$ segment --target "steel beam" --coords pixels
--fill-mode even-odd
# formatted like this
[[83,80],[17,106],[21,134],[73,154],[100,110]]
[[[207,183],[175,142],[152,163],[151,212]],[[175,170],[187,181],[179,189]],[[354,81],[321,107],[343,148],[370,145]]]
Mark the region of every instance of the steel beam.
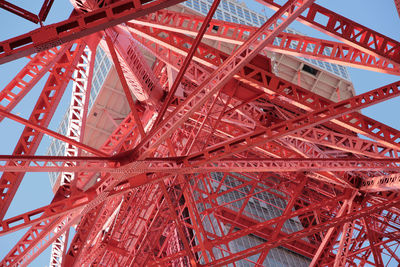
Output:
[[80,15],[74,16],[64,21],[39,28],[35,30],[17,37],[0,42],[0,64],[26,56],[34,53],[43,51],[48,49],[89,35],[121,23],[179,3],[183,0],[163,0],[151,1],[145,0],[141,1],[125,0],[116,2],[93,11]]
[[[397,75],[400,75],[400,64],[358,49],[348,44],[315,38],[286,32],[282,32],[275,38],[274,42],[267,44],[265,50],[275,52],[296,56],[305,57],[347,66],[353,67]],[[196,26],[202,21],[203,17],[184,14],[168,10],[161,10],[137,20],[132,20],[126,24],[134,27],[135,24],[195,36],[197,32]],[[235,23],[216,20],[212,20],[204,36],[207,39],[239,45],[240,45],[253,33],[257,30],[257,27],[249,26]]]
[[[285,108],[296,106],[299,109],[311,111],[330,104],[334,102],[290,82],[283,80],[269,71],[252,64],[246,64],[246,72],[243,68],[235,77],[237,79],[256,88],[270,96],[273,103],[282,98],[278,103],[286,103]],[[395,150],[399,150],[400,135],[400,131],[359,113],[354,112],[346,119],[342,118],[331,120],[336,124],[344,128],[361,134],[378,141],[384,147]],[[153,34],[149,31],[145,29],[136,30],[133,31],[136,36],[142,36],[141,41],[146,43],[147,46],[155,48],[158,55],[162,58],[167,58],[166,62],[177,62],[174,64],[179,64],[176,58],[179,54],[186,55],[184,43],[188,42],[188,38],[164,31]],[[227,54],[205,45],[201,45],[200,52],[195,55],[194,59],[200,63],[210,67],[214,66],[218,66],[227,59]],[[191,72],[202,74],[200,67],[191,66],[196,70]],[[211,53],[213,56],[206,56]],[[328,126],[332,129],[332,124]]]
[[[83,157],[69,158],[71,157],[30,157],[31,159],[20,157],[5,161],[0,161],[0,171],[20,173],[29,172],[98,172],[121,173],[125,174],[154,173],[203,173],[216,171],[227,172],[284,172],[309,171],[372,171],[376,170],[389,171],[398,171],[400,168],[400,159],[371,159],[349,158],[262,158],[255,159],[249,158],[242,158],[214,159],[210,157],[209,151],[214,149],[224,147],[220,145],[206,150],[204,154],[195,153],[188,158],[183,157],[159,159],[160,158],[151,158],[141,161],[135,161],[127,165],[121,166],[115,158],[105,157],[106,158]],[[388,180],[397,182],[397,175],[393,175],[394,176]],[[390,176],[386,176],[375,180],[388,178]],[[0,155],[0,160],[5,158]],[[366,186],[363,190],[368,190]]]
[[[294,19],[310,5],[314,1],[310,0],[308,1],[301,1],[301,3],[294,1],[289,1],[276,13],[238,49],[217,69],[210,75],[206,81],[196,89],[196,91],[186,98],[185,102],[181,105],[151,132],[138,146],[134,151],[126,153],[126,157],[128,162],[136,158],[135,154],[140,153],[140,160],[147,156],[165,140],[175,130],[195,111],[199,109],[202,104],[206,101],[233,77],[235,73],[243,67],[263,49],[265,45],[273,40],[277,34],[287,27]],[[287,11],[289,16],[283,16]]]
[[[43,89],[29,118],[30,122],[41,126],[47,128],[53,115],[64,92],[66,87],[84,48],[83,42],[78,42],[76,47],[71,47],[66,51],[53,68],[51,73]],[[16,173],[4,172],[0,179],[0,219],[3,218],[22,180],[24,173]],[[13,155],[31,154],[35,153],[43,136],[43,134],[29,127],[25,127],[13,152]]]
[[[351,20],[317,4],[313,3],[305,14],[298,17],[299,21],[325,33],[346,43],[368,53],[387,59],[396,63],[400,63],[400,43],[397,41]],[[277,9],[281,7],[277,0],[257,0],[262,4],[266,5],[273,9]]]
[[209,147],[202,152],[188,156],[187,160],[195,159],[207,161],[223,158],[246,150],[250,148],[266,142],[271,141],[300,130],[335,119],[341,116],[346,119],[344,115],[393,97],[400,95],[400,82],[396,82],[380,88],[379,88],[352,98],[335,103],[306,114],[305,115],[301,115],[293,119],[276,124],[263,130],[258,130],[230,140],[230,141]]
[[[64,54],[67,49],[68,49],[69,45],[62,45],[64,46],[57,47],[38,53],[34,57],[30,57],[30,60],[12,80],[0,93],[0,99],[1,107],[6,111],[10,112],[50,69]],[[5,118],[0,115],[0,122]]]
[[4,9],[21,17],[34,23],[38,23],[40,19],[39,18],[38,16],[18,6],[8,2],[9,1],[1,0],[0,3],[0,8]]

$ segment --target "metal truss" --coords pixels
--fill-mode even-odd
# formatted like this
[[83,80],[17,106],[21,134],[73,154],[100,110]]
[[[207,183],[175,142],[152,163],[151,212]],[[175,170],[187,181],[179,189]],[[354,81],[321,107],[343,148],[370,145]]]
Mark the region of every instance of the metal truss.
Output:
[[[78,142],[82,142],[85,130],[84,128],[87,115],[90,93],[91,84],[94,68],[95,55],[87,45],[84,51],[73,75],[74,80],[72,89],[71,102],[69,109],[68,122],[68,126],[66,136]],[[52,245],[52,249],[49,266],[59,266],[62,262],[68,240],[68,231],[66,231],[55,240]],[[75,172],[61,172],[59,185],[64,187],[70,185],[75,176]],[[81,154],[79,148],[68,143],[65,148],[64,156],[69,157],[76,157]],[[58,232],[64,228],[68,221],[69,220],[64,220],[57,229]]]
[[[291,0],[285,1],[263,0],[259,2],[277,11],[259,28],[211,19],[220,1],[213,3],[206,17],[184,13],[179,0],[134,1],[128,0],[71,0],[75,9],[67,20],[40,28],[17,37],[0,42],[0,64],[28,55],[28,61],[0,93],[0,121],[7,118],[23,125],[24,129],[12,154],[0,156],[0,237],[21,230],[27,231],[1,262],[0,266],[27,266],[53,243],[50,266],[213,266],[240,265],[270,266],[272,258],[284,265],[289,264],[279,257],[289,257],[300,266],[389,266],[400,263],[399,249],[400,214],[399,205],[400,131],[361,114],[362,109],[399,96],[400,82],[394,82],[352,97],[333,101],[321,95],[317,77],[313,86],[304,82],[309,77],[294,69],[289,71],[291,79],[285,79],[271,55],[282,54],[299,63],[303,57],[394,75],[400,74],[400,43],[316,4],[311,0]],[[129,110],[120,116],[110,110],[103,130],[99,140],[89,140],[90,122],[102,120],[88,110],[90,92],[94,83],[96,50],[100,46],[114,66],[106,80],[115,85],[104,85],[101,92],[110,90],[125,98]],[[4,217],[25,175],[30,172],[56,172],[59,176],[51,203],[8,218]],[[70,81],[73,85],[67,132],[63,135],[49,129],[49,124]],[[44,76],[47,80],[29,118],[13,114],[13,110]],[[42,24],[54,1],[45,0],[38,15],[5,1],[0,3],[1,7],[29,21]],[[333,41],[284,32],[285,28],[296,19],[338,39]],[[36,152],[45,134],[65,143],[64,156],[40,155]],[[68,232],[74,225],[76,230],[68,248]],[[332,95],[338,91],[332,84]]]
[[31,12],[18,6],[13,4],[6,1],[1,1],[0,6],[0,8],[4,9],[34,23],[38,23],[42,24],[42,23],[46,18],[49,12],[54,1],[55,0],[45,0],[40,10],[38,15],[34,14]]
[[[368,52],[365,52],[343,43],[320,39],[286,32],[281,32],[275,39],[275,41],[266,45],[266,50],[276,52],[292,55],[324,60],[325,61],[354,67],[392,74],[399,75],[399,64]],[[193,16],[167,10],[161,10],[138,20],[131,20],[128,25],[136,24],[186,34],[193,36],[197,34],[196,26],[202,23],[203,18],[198,16]],[[203,38],[240,45],[258,28],[240,24],[216,20],[212,20]]]
[[[137,174],[150,172],[163,173],[192,173],[217,171],[228,172],[292,172],[297,170],[312,171],[320,170],[327,171],[347,171],[368,170],[397,171],[400,167],[400,159],[359,159],[321,158],[299,158],[281,159],[277,158],[265,159],[249,159],[243,158],[214,160],[208,163],[208,160],[211,156],[208,150],[201,154],[196,154],[188,158],[174,158],[162,160],[157,158],[140,161],[135,161],[121,168],[121,163],[111,158],[76,157],[75,161],[73,157],[41,157],[41,159],[17,159],[4,161],[5,165],[0,167],[0,171],[9,172],[66,172],[70,173],[77,172],[103,172],[131,174]],[[218,146],[209,149],[212,150],[217,150]],[[369,180],[365,180],[365,184],[368,184]]]

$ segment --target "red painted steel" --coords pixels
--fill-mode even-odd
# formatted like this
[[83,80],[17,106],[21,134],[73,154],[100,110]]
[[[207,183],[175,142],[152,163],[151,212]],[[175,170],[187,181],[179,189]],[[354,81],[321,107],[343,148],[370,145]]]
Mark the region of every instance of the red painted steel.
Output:
[[[348,44],[356,47],[362,51],[365,51],[382,57],[397,63],[400,63],[400,54],[399,52],[400,46],[399,42],[373,30],[342,16],[315,3],[307,10],[306,15],[301,15],[298,19],[300,21],[334,37],[339,39]],[[275,0],[259,0],[257,1],[274,9],[280,8],[280,4]]]
[[39,17],[36,15],[18,6],[8,2],[8,1],[3,0],[1,1],[0,2],[0,8],[2,8],[19,16],[34,23],[38,23],[39,21]]
[[394,0],[395,5],[398,13],[399,15],[400,18],[400,1],[398,0]]
[[38,15],[34,14],[31,12],[9,2],[4,0],[0,0],[0,8],[2,8],[34,23],[38,23],[42,24],[46,19],[49,12],[54,1],[55,0],[44,0],[44,2],[40,10]]
[[[266,50],[297,56],[307,57],[338,64],[342,64],[353,67],[398,75],[400,74],[399,64],[381,57],[358,49],[352,46],[343,43],[320,39],[286,32],[282,32],[276,37],[275,42],[267,44]],[[197,25],[201,22],[203,18],[199,16],[193,16],[167,10],[161,10],[136,20],[129,21],[128,25],[141,25],[187,34],[194,36],[197,32]],[[204,36],[207,39],[241,45],[249,36],[258,29],[255,27],[224,21],[212,20]]]
[[[52,261],[51,265],[76,266],[223,266],[230,264],[268,265],[271,257],[290,255],[313,266],[373,265],[384,267],[399,261],[400,202],[399,191],[399,131],[361,114],[358,110],[400,95],[400,82],[395,82],[357,96],[335,102],[319,95],[317,85],[312,92],[297,68],[292,71],[294,84],[278,76],[267,51],[311,58],[397,75],[400,62],[398,42],[309,1],[289,0],[282,9],[276,0],[259,0],[279,11],[260,28],[213,20],[203,25],[204,37],[193,40],[205,18],[161,9],[181,1],[112,1],[78,0],[73,3],[76,9],[70,19],[0,43],[0,63],[38,52],[0,93],[0,115],[16,120],[26,126],[12,155],[0,155],[0,171],[4,172],[0,180],[0,236],[31,226],[5,257],[0,266],[27,265],[76,223],[76,233],[65,256],[57,256],[62,262]],[[130,114],[113,122],[114,129],[102,145],[89,146],[84,141],[87,112],[72,122],[83,129],[79,139],[68,138],[47,128],[87,41],[92,51],[99,43],[112,58],[130,107]],[[3,219],[25,173],[38,171],[71,172],[75,178],[66,184],[58,182],[52,202],[37,209]],[[68,157],[35,155],[44,132],[83,150]],[[12,110],[46,73],[50,75],[29,120],[12,114]],[[345,42],[334,42],[282,32],[285,27],[296,18]],[[44,22],[53,0],[45,0],[37,19]],[[88,40],[78,39],[96,32],[95,38]],[[135,19],[123,25],[109,28],[129,19]],[[333,85],[331,95],[339,94]],[[92,84],[90,74],[86,84]]]
[[[311,4],[311,0],[299,3],[294,1],[290,1],[276,13],[259,29],[237,50],[212,73],[190,96],[186,98],[185,102],[178,106],[170,116],[164,121],[153,129],[141,143],[134,153],[140,152],[142,158],[146,156],[165,139],[168,134],[169,134],[181,125],[187,117],[200,108],[201,105],[206,101],[234,76],[234,74],[250,61],[264,48],[265,44],[270,42],[305,9]],[[289,16],[285,17],[287,11]],[[276,23],[280,20],[280,24]],[[149,145],[150,141],[153,144]]]
[[[283,95],[292,104],[299,108],[306,110],[314,110],[314,109],[332,102],[332,101],[318,95],[290,82],[286,81],[270,72],[252,64],[247,64],[247,69],[243,69],[238,73],[241,77],[237,79],[261,90],[271,95]],[[398,149],[398,145],[400,133],[397,129],[392,128],[364,115],[357,113],[353,113],[346,119],[342,118],[338,120],[332,120],[337,124],[348,129],[377,140],[383,145],[394,149]],[[164,31],[151,33],[148,29],[141,30],[135,30],[135,34],[142,36],[142,31],[147,35],[141,40],[151,38],[151,41],[145,41],[148,46],[156,48],[158,53],[163,51],[168,60],[185,53],[184,44],[189,41],[187,38]],[[198,58],[200,63],[217,66],[226,59],[227,55],[203,44],[203,50],[196,55],[195,59]],[[155,42],[162,45],[158,47],[153,43]],[[212,56],[208,56],[211,52]],[[285,108],[289,108],[286,104]]]
[[[214,14],[218,7],[220,0],[215,0],[210,8],[206,16],[202,22],[199,30],[193,43],[190,48],[186,57],[172,85],[169,89],[168,95],[167,95],[163,105],[157,118],[154,125],[158,125],[163,118],[167,109],[171,103],[173,97],[174,97],[183,77],[185,72],[189,65],[207,29],[209,29],[211,25],[209,24]],[[197,23],[195,24],[191,24],[197,26],[201,23]]]
[[[79,42],[76,47],[70,46],[54,66],[50,75],[34,108],[30,116],[29,121],[40,126],[47,128],[61,98],[70,79],[76,64],[80,57],[80,55],[83,51],[84,46]],[[0,195],[0,218],[3,218],[19,185],[21,182],[24,175],[23,173],[4,172],[0,179],[1,190]],[[35,153],[44,134],[40,133],[29,127],[25,127],[17,144],[13,152],[13,155],[31,154]]]
[[164,0],[150,2],[145,0],[142,2],[138,1],[127,0],[123,1],[118,1],[108,6],[79,16],[75,16],[62,22],[42,27],[38,29],[17,37],[0,42],[0,64],[13,60],[63,44],[89,35],[104,29],[158,10],[181,2],[181,0],[168,1]]
[[[34,57],[29,57],[32,59],[26,65],[0,93],[0,102],[3,109],[7,111],[11,111],[20,101],[33,87],[49,70],[54,64],[64,53],[67,48],[65,45],[61,47],[56,47],[36,54]],[[0,120],[2,120],[5,118],[1,115]]]
[[[197,153],[189,155],[185,158],[179,158],[151,159],[135,161],[121,168],[121,164],[117,159],[108,157],[101,158],[85,157],[75,159],[74,157],[34,157],[29,159],[23,158],[12,158],[0,156],[0,160],[4,160],[4,165],[0,165],[0,171],[20,173],[27,172],[94,172],[102,172],[132,174],[147,172],[164,173],[196,173],[217,171],[226,172],[293,172],[297,170],[322,171],[346,171],[369,170],[396,171],[400,168],[400,159],[372,159],[350,158],[341,159],[339,158],[287,158],[281,159],[277,158],[263,159],[265,158],[253,159],[242,158],[236,159],[225,158],[208,162],[212,156],[207,149],[203,154]],[[224,144],[219,142],[215,147],[209,148],[216,151]],[[379,180],[381,177],[376,177],[371,180]],[[369,180],[365,180],[366,184]]]

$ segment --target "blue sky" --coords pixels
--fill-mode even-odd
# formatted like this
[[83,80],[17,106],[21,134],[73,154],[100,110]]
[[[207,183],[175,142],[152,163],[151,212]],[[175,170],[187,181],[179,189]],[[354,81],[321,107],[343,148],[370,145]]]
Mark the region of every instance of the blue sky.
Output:
[[[400,21],[393,0],[383,0],[379,1],[373,0],[316,0],[317,3],[351,19],[361,24],[371,28],[396,40],[400,40]],[[48,179],[47,173],[36,173],[26,175],[5,218],[28,211],[47,204],[52,200],[52,194]],[[349,68],[350,75],[357,94],[379,87],[398,80],[396,76]],[[363,113],[400,130],[399,108],[400,104],[400,99],[396,98],[363,110]],[[4,40],[37,28],[39,26],[0,9],[0,21],[2,26],[0,30],[0,40]],[[22,131],[23,126],[6,119],[1,123],[0,140],[0,154],[11,154]],[[28,118],[45,80],[43,79],[12,112],[19,115]],[[5,87],[16,73],[25,65],[28,59],[21,59],[0,66],[0,89]],[[45,24],[61,21],[69,16],[72,8],[68,0],[56,0],[54,5]],[[4,257],[9,250],[18,241],[25,231],[21,231],[0,238],[0,258]],[[56,130],[59,122],[69,102],[70,94],[68,90],[61,103],[49,128]],[[32,12],[37,14],[43,1],[25,1],[19,0],[14,3]],[[295,23],[290,26],[311,36],[322,38],[329,38],[324,35],[299,23]],[[38,257],[31,266],[47,266],[49,259],[49,249],[39,257]],[[41,155],[45,154],[49,143],[49,138],[45,136],[36,154]],[[256,11],[263,12],[264,7],[257,3],[250,1],[245,2]],[[265,8],[267,15],[273,14],[269,9]]]

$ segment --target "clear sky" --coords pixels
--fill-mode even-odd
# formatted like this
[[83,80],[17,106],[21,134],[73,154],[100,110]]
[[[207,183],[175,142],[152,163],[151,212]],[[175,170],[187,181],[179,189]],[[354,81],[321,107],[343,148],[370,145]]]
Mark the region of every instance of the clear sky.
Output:
[[[397,14],[393,0],[316,0],[317,3],[394,39],[400,41],[400,19]],[[52,194],[47,173],[35,173],[26,175],[7,214],[6,218],[46,205],[52,200]],[[395,81],[399,80],[399,77],[367,71],[349,68],[350,75],[357,93],[359,94]],[[16,36],[37,28],[39,26],[0,9],[0,41]],[[399,108],[400,104],[400,99],[396,98],[363,110],[363,113],[400,130]],[[0,140],[0,154],[11,154],[24,127],[7,119],[1,123]],[[12,112],[25,118],[28,118],[45,80],[41,81]],[[0,66],[0,90],[6,86],[27,61],[27,59],[21,59]],[[68,0],[56,0],[47,20],[46,25],[66,19],[72,10]],[[25,232],[21,231],[0,238],[0,258],[2,259]],[[50,126],[51,130],[56,130],[59,122],[69,104],[70,90],[67,90],[61,105],[58,109]],[[17,0],[11,2],[37,14],[43,1],[27,1]],[[299,23],[293,23],[292,27],[308,35],[321,38],[328,38],[328,37]],[[49,261],[49,250],[35,260],[31,266],[47,266]],[[37,155],[45,155],[49,143],[49,138],[45,136],[38,150]],[[256,11],[263,13],[264,6],[252,1],[246,0],[247,4]],[[271,15],[270,9],[265,8],[266,15]]]

